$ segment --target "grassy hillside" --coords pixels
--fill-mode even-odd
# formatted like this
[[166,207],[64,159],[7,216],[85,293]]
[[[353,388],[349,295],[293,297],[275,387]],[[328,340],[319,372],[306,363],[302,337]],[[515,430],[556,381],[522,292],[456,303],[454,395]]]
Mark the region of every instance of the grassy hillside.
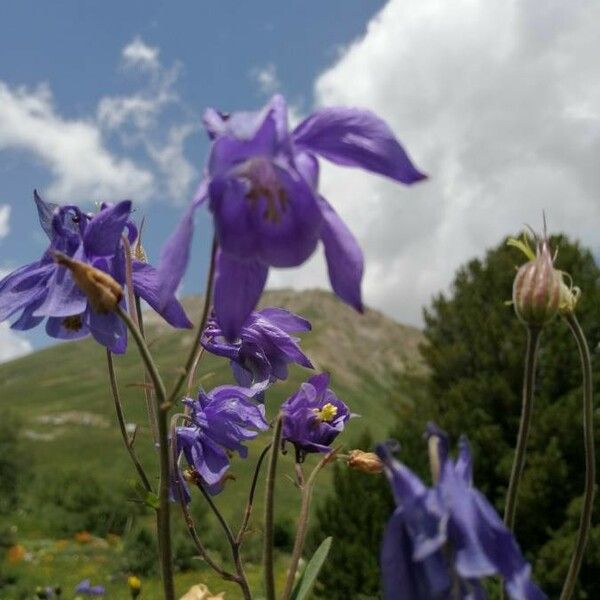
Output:
[[[22,418],[27,458],[35,474],[77,469],[92,473],[108,486],[133,480],[135,475],[119,436],[106,374],[105,350],[90,339],[78,342],[62,343],[0,366],[0,411],[9,406]],[[361,316],[337,300],[332,294],[321,291],[294,292],[289,290],[277,290],[264,295],[263,306],[283,306],[307,318],[313,323],[313,331],[303,336],[302,345],[317,369],[331,372],[333,389],[362,417],[352,420],[340,442],[349,442],[367,427],[375,438],[385,437],[391,424],[389,406],[409,398],[394,390],[399,374],[422,369],[416,349],[422,338],[418,330],[397,323],[376,311],[368,310]],[[150,473],[155,473],[155,454],[145,414],[145,401],[140,387],[143,377],[135,347],[131,344],[126,356],[115,358],[127,421],[139,425],[135,448]],[[147,336],[162,373],[168,382],[173,380],[188,351],[194,333],[171,330],[157,316],[148,314],[146,318]],[[235,522],[242,511],[255,458],[268,441],[268,433],[251,442],[249,460],[233,459],[231,471],[235,478],[217,499],[224,513]],[[277,501],[279,518],[293,517],[299,494],[285,474],[292,474],[291,452],[283,461],[279,475]],[[206,354],[199,368],[198,381],[206,388],[233,381],[227,361]],[[267,394],[267,410],[272,416],[279,405],[312,372],[292,367],[289,380],[273,387]],[[200,312],[200,298],[187,298],[185,303],[192,321]],[[33,517],[20,525],[33,540],[39,525]],[[315,499],[325,493],[328,475],[325,471]],[[260,515],[260,499],[255,514]]]

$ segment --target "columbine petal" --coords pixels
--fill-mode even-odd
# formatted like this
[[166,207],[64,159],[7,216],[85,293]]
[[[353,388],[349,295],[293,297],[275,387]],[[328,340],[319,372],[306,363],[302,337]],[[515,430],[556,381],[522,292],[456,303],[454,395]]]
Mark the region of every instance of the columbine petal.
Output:
[[46,202],[41,198],[36,190],[34,190],[34,199],[37,208],[40,225],[50,240],[52,240],[54,231],[52,224],[53,214],[58,205],[53,203]]
[[158,279],[160,283],[160,306],[164,307],[173,298],[180,284],[189,260],[190,249],[193,235],[195,211],[202,202],[205,196],[201,192],[206,190],[206,185],[203,181],[196,198],[186,210],[176,229],[166,242],[161,251],[158,269]]
[[193,326],[179,301],[173,296],[165,305],[161,306],[161,290],[158,270],[148,264],[137,261],[133,261],[133,271],[132,275],[134,292],[142,298],[172,326],[182,328],[190,328]]
[[311,325],[309,321],[285,309],[274,307],[269,307],[260,310],[258,313],[259,314],[273,323],[280,329],[287,333],[311,331]]
[[113,256],[119,246],[124,229],[131,212],[132,203],[128,200],[126,200],[100,210],[87,225],[83,238],[84,249],[88,255],[97,257],[106,256]]
[[215,279],[214,302],[216,318],[225,337],[230,340],[236,339],[239,335],[240,329],[256,305],[264,288],[269,268],[257,261],[241,262],[220,251],[217,258],[217,269]]
[[368,110],[353,108],[324,108],[315,112],[296,127],[292,135],[294,142],[299,148],[314,152],[340,165],[355,166],[384,175],[401,182],[409,184],[424,179],[425,175],[417,170],[387,124]]
[[324,246],[330,282],[336,294],[343,300],[360,312],[364,311],[361,296],[361,283],[363,272],[363,256],[359,245],[349,229],[326,200],[321,197],[320,205],[324,220],[321,236]]
[[122,354],[125,352],[127,343],[127,331],[123,322],[116,313],[99,314],[91,309],[89,317],[89,326],[94,339],[106,347],[112,352],[116,354]]

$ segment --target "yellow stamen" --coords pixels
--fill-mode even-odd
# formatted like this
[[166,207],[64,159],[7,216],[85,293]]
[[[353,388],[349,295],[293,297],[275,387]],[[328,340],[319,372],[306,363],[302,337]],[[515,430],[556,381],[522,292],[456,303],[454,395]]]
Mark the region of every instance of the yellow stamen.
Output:
[[326,403],[321,409],[315,408],[313,410],[318,419],[322,422],[331,422],[336,416],[338,411],[337,407],[330,403]]

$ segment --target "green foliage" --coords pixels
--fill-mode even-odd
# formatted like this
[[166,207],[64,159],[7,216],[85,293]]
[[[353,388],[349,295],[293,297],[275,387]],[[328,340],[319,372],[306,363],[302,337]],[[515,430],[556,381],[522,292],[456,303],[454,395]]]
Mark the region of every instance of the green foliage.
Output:
[[319,574],[328,556],[332,543],[332,538],[328,537],[322,542],[308,562],[305,568],[302,572],[292,592],[291,600],[307,600],[310,596]]
[[[366,474],[352,470],[344,465],[335,464],[333,478],[333,491],[317,509],[310,534],[307,553],[313,553],[325,537],[333,536],[332,550],[322,569],[316,593],[320,597],[330,600],[346,600],[360,593],[368,595],[378,593],[380,588],[378,562],[379,548],[385,522],[391,513],[393,504],[388,484],[382,476]],[[355,446],[362,449],[371,449],[373,439],[365,433]]]
[[144,527],[140,527],[135,529],[126,536],[123,548],[123,571],[142,577],[148,577],[157,573],[158,557],[157,541],[154,534]]
[[59,537],[70,536],[77,532],[86,531],[98,536],[104,536],[110,533],[122,534],[130,518],[139,510],[120,488],[107,488],[96,478],[92,474],[78,470],[61,471],[39,475],[35,483],[35,490],[28,502],[28,509],[43,525],[48,534]]
[[[523,262],[520,253],[503,242],[482,260],[472,260],[458,271],[449,296],[440,294],[425,313],[427,343],[421,350],[430,370],[425,401],[400,409],[400,423],[410,423],[410,427],[401,427],[398,436],[404,449],[401,457],[411,465],[425,422],[432,418],[456,440],[463,431],[469,436],[475,454],[475,480],[479,488],[502,510],[511,465],[519,418],[526,331],[505,301],[510,299],[516,265]],[[583,492],[584,468],[581,425],[581,371],[577,349],[566,324],[557,318],[543,329],[536,382],[533,422],[524,477],[520,488],[516,533],[521,545],[535,565],[535,576],[550,597],[558,596],[570,557],[578,518],[576,511],[570,519],[568,506]],[[598,355],[600,328],[598,309],[600,305],[599,270],[590,252],[562,237],[552,238],[552,246],[559,249],[556,267],[571,274],[582,294],[577,313],[594,356]],[[600,558],[593,545],[594,533],[587,554],[578,598],[592,598],[600,568]],[[600,372],[596,366],[594,376],[597,390],[600,383]],[[600,524],[600,514],[596,510],[594,522],[597,529]]]
[[0,421],[0,514],[10,512],[17,505],[21,484],[26,477],[27,464],[24,459],[25,455],[22,448],[22,442],[19,437],[21,428],[21,423],[17,416],[10,410],[3,411]]

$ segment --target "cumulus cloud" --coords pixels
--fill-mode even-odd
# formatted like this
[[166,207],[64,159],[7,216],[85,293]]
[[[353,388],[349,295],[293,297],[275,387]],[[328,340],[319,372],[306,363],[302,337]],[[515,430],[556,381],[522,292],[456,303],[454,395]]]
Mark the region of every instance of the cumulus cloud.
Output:
[[50,88],[46,85],[41,85],[34,89],[23,87],[12,88],[0,80],[0,150],[17,149],[28,151],[48,167],[54,178],[48,192],[49,197],[58,198],[101,200],[117,196],[148,197],[152,188],[153,176],[149,171],[136,165],[133,161],[115,156],[105,145],[101,131],[95,123],[89,120],[67,119],[60,116],[55,109]]
[[[551,231],[564,231],[597,249],[600,224],[600,88],[597,84],[597,57],[600,53],[600,40],[595,25],[600,19],[600,5],[589,0],[566,4],[558,0],[491,3],[481,0],[391,0],[369,24],[364,35],[345,49],[336,63],[320,75],[314,85],[316,105],[355,105],[370,108],[387,120],[419,166],[431,176],[429,181],[406,189],[374,176],[327,165],[322,172],[322,191],[349,224],[365,250],[367,269],[363,287],[366,301],[404,321],[420,324],[422,307],[438,291],[446,288],[459,264],[497,243],[504,234],[517,231],[524,223],[541,224],[542,210],[546,210]],[[298,272],[278,272],[270,279],[271,284],[314,285],[315,278],[327,286],[322,257],[318,257]]]
[[[10,229],[9,226],[9,220],[11,209],[10,205],[0,205],[0,238],[4,237],[8,234]],[[2,275],[0,271],[0,279]]]
[[[83,118],[63,117],[55,106],[50,86],[43,83],[32,89],[22,86],[12,86],[0,80],[0,150],[23,150],[30,153],[49,169],[53,179],[45,195],[59,202],[88,200],[95,201],[127,197],[140,201],[167,196],[175,200],[186,199],[192,182],[198,174],[182,152],[185,138],[198,129],[175,89],[181,68],[177,63],[168,68],[160,63],[158,48],[149,47],[138,36],[122,50],[121,66],[127,69],[138,69],[143,73],[140,87],[129,94],[100,97],[95,113]],[[170,171],[164,169],[168,161]],[[127,154],[136,158],[123,158]]]

